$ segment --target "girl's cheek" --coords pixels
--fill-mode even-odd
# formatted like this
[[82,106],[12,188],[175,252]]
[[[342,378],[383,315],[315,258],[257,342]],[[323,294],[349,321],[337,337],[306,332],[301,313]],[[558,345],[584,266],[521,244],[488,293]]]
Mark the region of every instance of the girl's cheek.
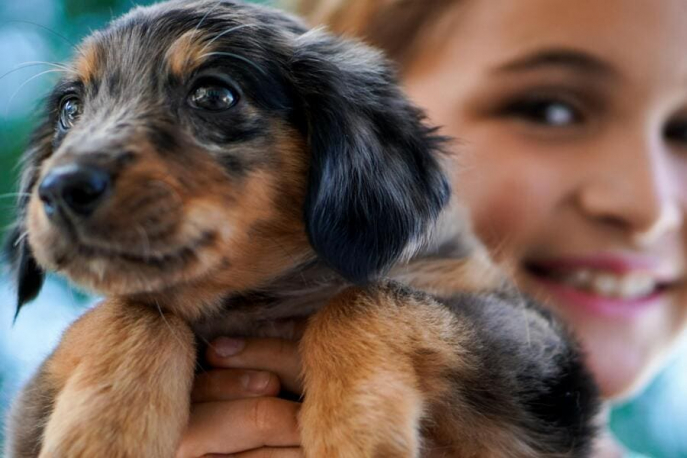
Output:
[[475,230],[487,246],[495,250],[495,255],[500,258],[514,256],[525,249],[524,245],[530,240],[536,240],[538,233],[544,228],[550,226],[559,202],[563,199],[565,192],[562,181],[551,178],[558,176],[544,161],[518,154],[518,150],[505,145],[486,145],[478,150],[474,149],[468,154],[454,180],[456,192],[459,198],[469,209]]

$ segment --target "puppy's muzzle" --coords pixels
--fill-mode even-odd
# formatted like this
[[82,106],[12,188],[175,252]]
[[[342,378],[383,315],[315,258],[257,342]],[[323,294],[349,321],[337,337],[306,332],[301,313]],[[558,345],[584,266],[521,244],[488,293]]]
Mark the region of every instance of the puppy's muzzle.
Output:
[[111,193],[113,182],[113,177],[108,171],[100,167],[76,163],[72,163],[54,168],[47,174],[39,185],[38,192],[46,213],[51,218],[59,212],[80,217],[88,217],[102,204]]

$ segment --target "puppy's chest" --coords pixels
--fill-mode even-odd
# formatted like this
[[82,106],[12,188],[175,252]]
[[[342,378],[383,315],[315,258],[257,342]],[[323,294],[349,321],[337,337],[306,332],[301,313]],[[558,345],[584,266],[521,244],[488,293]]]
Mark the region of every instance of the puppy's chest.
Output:
[[193,326],[194,331],[200,342],[209,342],[218,337],[223,336],[235,337],[278,338],[293,340],[299,338],[309,316],[317,310],[313,310],[308,314],[304,309],[303,314],[279,318],[256,317],[252,314],[240,313],[227,313],[198,323]]
[[308,318],[324,307],[331,298],[345,287],[341,285],[328,284],[306,289],[298,288],[291,290],[283,290],[276,294],[257,294],[231,298],[227,298],[223,309],[218,313],[197,322],[192,325],[194,331],[200,342],[208,342],[220,336],[243,337],[267,337],[294,340],[300,338],[307,323]]

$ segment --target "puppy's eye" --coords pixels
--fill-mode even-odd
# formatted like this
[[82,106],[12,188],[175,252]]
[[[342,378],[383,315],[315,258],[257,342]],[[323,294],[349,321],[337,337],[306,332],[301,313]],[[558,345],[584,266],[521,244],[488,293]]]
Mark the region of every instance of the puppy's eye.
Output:
[[225,85],[220,83],[212,82],[206,82],[196,86],[191,92],[188,99],[191,107],[214,112],[219,112],[227,110],[232,107],[237,103],[238,99],[237,93]]
[[59,122],[62,129],[67,130],[71,129],[81,115],[82,109],[81,101],[76,96],[68,96],[61,102]]

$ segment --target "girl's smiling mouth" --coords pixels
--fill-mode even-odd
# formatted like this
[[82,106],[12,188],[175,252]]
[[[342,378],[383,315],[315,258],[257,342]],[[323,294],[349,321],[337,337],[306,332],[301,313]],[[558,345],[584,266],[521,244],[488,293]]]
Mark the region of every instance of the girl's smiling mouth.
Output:
[[583,257],[566,257],[541,259],[525,262],[525,272],[531,277],[547,292],[564,305],[589,312],[596,315],[632,318],[644,311],[661,304],[662,300],[679,282],[680,275],[673,269],[659,268],[659,263],[651,259],[634,256],[601,254]]

